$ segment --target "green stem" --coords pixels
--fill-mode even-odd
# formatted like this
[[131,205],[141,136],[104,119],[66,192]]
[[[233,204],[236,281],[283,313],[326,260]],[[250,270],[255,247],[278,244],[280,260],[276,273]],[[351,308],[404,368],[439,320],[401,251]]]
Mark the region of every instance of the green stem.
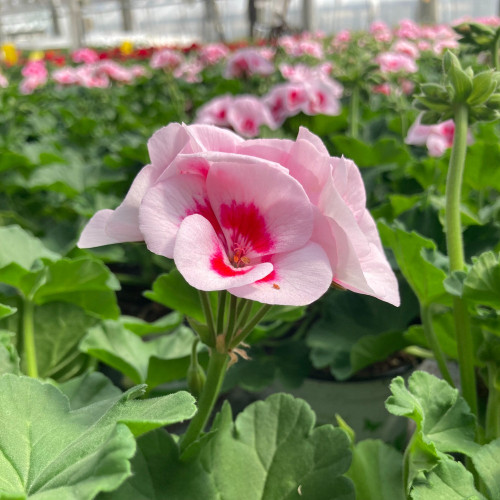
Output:
[[223,332],[224,327],[225,311],[227,292],[226,290],[223,290],[219,292],[219,296],[217,316],[217,332]]
[[496,71],[500,71],[500,29],[497,29],[497,34],[494,40],[494,42],[492,46],[492,65],[493,63]]
[[353,138],[357,139],[359,135],[359,112],[360,90],[356,84],[352,89],[351,95],[351,99],[349,105],[349,135]]
[[226,332],[226,343],[227,347],[230,344],[232,336],[233,336],[236,318],[237,308],[237,304],[238,298],[230,293],[229,309],[228,320]]
[[23,342],[24,356],[27,375],[34,378],[38,378],[38,371],[36,355],[35,335],[34,328],[34,304],[28,300],[23,300],[23,309],[22,313],[23,319]]
[[216,337],[215,324],[212,310],[208,293],[203,291],[198,291],[203,312],[205,316],[209,333],[214,345],[216,345]]
[[421,314],[422,324],[427,341],[433,353],[444,380],[446,380],[453,388],[454,385],[446,363],[446,360],[443,352],[440,346],[432,324],[432,314],[430,306],[421,304]]
[[272,307],[272,305],[267,304],[263,304],[257,312],[238,334],[234,336],[228,348],[232,349],[236,347],[252,332],[255,327],[263,318]]
[[198,411],[190,423],[180,442],[180,449],[181,453],[197,440],[199,436],[204,429],[215,404],[224,378],[229,357],[226,353],[221,353],[214,349],[211,349],[210,358],[207,373],[207,378],[200,398],[198,402]]
[[234,330],[236,336],[239,334],[241,330],[246,324],[252,308],[253,301],[249,300],[243,300],[238,304],[237,315],[237,319]]
[[[455,131],[446,184],[446,212],[445,216],[447,249],[450,262],[450,272],[463,271],[465,267],[462,235],[460,206],[462,181],[465,163],[467,144],[468,110],[465,104],[457,104],[454,115]],[[469,322],[469,318],[465,302],[460,298],[455,297],[453,301],[453,309],[458,353],[462,392],[473,413],[477,415],[477,400],[473,353],[473,345]]]
[[488,386],[489,392],[486,413],[486,426],[485,435],[486,443],[500,437],[500,391],[497,387],[497,366],[493,363],[487,363],[488,377]]

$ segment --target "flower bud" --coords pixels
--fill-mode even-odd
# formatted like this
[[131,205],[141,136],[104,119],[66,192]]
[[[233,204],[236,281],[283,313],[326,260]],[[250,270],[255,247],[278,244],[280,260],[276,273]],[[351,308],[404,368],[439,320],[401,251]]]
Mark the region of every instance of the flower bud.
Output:
[[197,346],[199,339],[196,339],[193,344],[190,363],[187,373],[187,382],[188,388],[192,395],[197,399],[198,399],[203,389],[206,380],[206,376],[204,371],[198,361]]
[[473,86],[472,91],[467,100],[467,103],[472,106],[479,105],[485,103],[488,99],[494,92],[497,86],[497,84],[493,76],[493,71],[485,71],[474,76],[473,81]]
[[455,92],[453,102],[458,103],[462,103],[466,101],[472,90],[472,76],[473,74],[472,69],[465,71],[462,68],[459,60],[453,53],[448,50],[445,54],[443,60],[443,67]]

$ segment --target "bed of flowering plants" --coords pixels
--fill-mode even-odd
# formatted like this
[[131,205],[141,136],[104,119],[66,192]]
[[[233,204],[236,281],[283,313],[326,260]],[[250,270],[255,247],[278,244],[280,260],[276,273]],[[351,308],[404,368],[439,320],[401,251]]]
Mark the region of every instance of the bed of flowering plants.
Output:
[[[406,20],[394,29],[375,22],[368,32],[285,36],[271,43],[134,49],[130,43],[109,51],[86,48],[73,52],[23,53],[8,43],[2,47],[0,146],[0,499],[67,500],[239,499],[386,500],[500,499],[500,19],[457,22],[455,26],[420,27]],[[411,423],[402,439],[358,439],[340,400],[326,422],[319,422],[308,402],[281,391],[237,408],[229,395],[239,387],[258,394],[277,383],[288,392],[312,378],[337,383],[371,376],[385,377],[390,388],[385,411]],[[441,378],[414,368],[423,357],[435,359]],[[362,403],[355,412],[371,417]]]

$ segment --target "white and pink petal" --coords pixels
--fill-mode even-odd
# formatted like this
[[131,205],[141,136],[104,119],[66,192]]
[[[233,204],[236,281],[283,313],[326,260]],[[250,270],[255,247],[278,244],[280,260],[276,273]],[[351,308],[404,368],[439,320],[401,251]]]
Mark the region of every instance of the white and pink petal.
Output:
[[179,271],[190,285],[200,290],[206,291],[221,290],[243,286],[263,278],[271,273],[273,269],[273,264],[265,262],[252,266],[238,268],[231,265],[224,246],[218,237],[210,222],[201,215],[192,215],[185,218],[180,226],[175,243],[174,254],[174,261]]
[[185,217],[195,214],[201,214],[212,223],[216,231],[221,232],[207,198],[205,179],[199,175],[184,174],[171,177],[158,183],[145,194],[140,209],[140,228],[149,250],[155,253],[169,258],[173,258],[174,247],[178,229]]
[[235,245],[242,249],[249,258],[292,250],[302,247],[311,237],[313,218],[312,207],[301,185],[281,169],[270,162],[254,159],[254,162],[244,164],[220,162],[212,165],[207,178],[207,192],[211,204],[229,245]]
[[239,297],[257,301],[262,303],[298,306],[309,304],[321,297],[328,289],[332,281],[332,270],[327,255],[319,244],[310,242],[300,249],[290,252],[273,255],[269,260],[272,264],[273,270],[269,275],[248,285],[229,289],[230,293]]

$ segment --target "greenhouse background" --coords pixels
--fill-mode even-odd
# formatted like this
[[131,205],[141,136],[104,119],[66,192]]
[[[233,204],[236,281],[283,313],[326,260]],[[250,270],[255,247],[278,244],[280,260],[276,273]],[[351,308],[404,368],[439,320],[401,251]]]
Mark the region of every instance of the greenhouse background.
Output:
[[255,22],[254,33],[265,37],[271,28],[282,23],[291,30],[319,30],[329,33],[347,29],[366,29],[373,20],[381,20],[392,25],[405,18],[431,23],[449,23],[465,16],[480,17],[498,14],[500,7],[498,0],[482,0],[476,3],[469,0],[256,0],[252,2],[245,0],[1,0],[0,5],[0,41],[11,41],[21,48],[32,49],[76,47],[86,45],[112,45],[126,39],[145,44],[186,43],[219,39],[234,40],[247,36],[249,31],[249,3],[255,4]]

